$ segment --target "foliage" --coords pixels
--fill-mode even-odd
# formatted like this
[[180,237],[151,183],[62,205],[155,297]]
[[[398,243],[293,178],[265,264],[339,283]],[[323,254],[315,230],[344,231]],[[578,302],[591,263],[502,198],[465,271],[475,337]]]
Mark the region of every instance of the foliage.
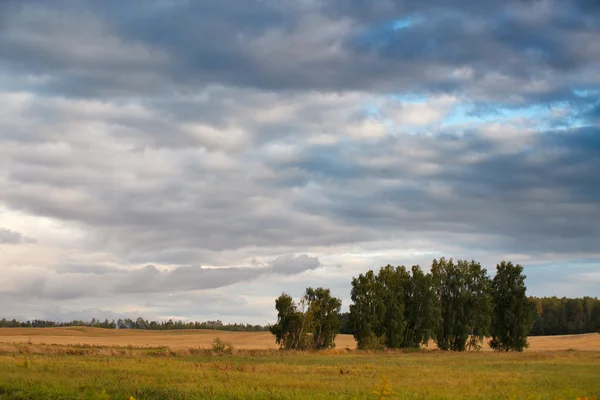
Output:
[[234,348],[234,347],[230,342],[226,342],[222,340],[218,337],[217,337],[213,340],[212,351],[218,354],[233,354]]
[[297,305],[291,296],[285,293],[275,300],[275,307],[278,313],[278,318],[276,323],[269,328],[276,339],[276,343],[285,349],[303,350],[310,349],[323,349],[335,347],[335,338],[339,331],[341,325],[339,314],[341,307],[341,299],[332,297],[329,289],[319,288],[315,289],[308,287],[304,296]]
[[405,313],[406,323],[405,336],[403,341],[404,347],[418,348],[422,344],[427,344],[434,335],[437,322],[439,319],[440,310],[436,294],[432,284],[432,278],[431,274],[425,274],[419,266],[413,266],[411,270],[412,274],[405,292]]
[[469,348],[478,349],[485,336],[489,334],[491,319],[491,306],[490,283],[486,270],[477,262],[460,260],[455,264],[452,259],[441,258],[440,260],[433,260],[431,271],[433,284],[436,291],[440,307],[439,321],[435,337],[436,343],[441,350],[448,350],[463,351]]
[[571,298],[545,297],[541,298],[535,297],[529,297],[535,306],[535,320],[529,335],[557,335],[587,333],[600,332],[600,300],[595,297]]
[[438,308],[434,291],[431,284],[431,275],[423,273],[419,266],[413,266],[410,273],[404,266],[393,267],[388,265],[379,270],[377,275],[372,271],[353,279],[351,295],[353,303],[350,307],[350,324],[359,348],[364,349],[380,348],[383,342],[387,348],[419,347],[428,342],[434,331],[437,320]]
[[380,338],[384,337],[384,333],[382,321],[385,313],[385,306],[380,294],[381,291],[380,284],[372,270],[365,274],[361,274],[352,280],[351,298],[353,302],[350,306],[350,318],[353,334],[357,342],[359,348],[368,348],[367,344],[371,345],[374,341],[373,338]]
[[311,312],[313,331],[312,329],[313,349],[323,349],[335,347],[335,338],[340,329],[341,323],[339,316],[342,304],[341,300],[331,296],[330,290],[321,288],[313,289],[310,287],[306,289],[305,300],[308,304],[308,312]]
[[[530,301],[534,304],[534,322],[532,327],[528,334],[530,336],[558,335],[591,333],[600,333],[600,300],[596,297],[571,298],[545,297],[529,297]],[[340,314],[341,325],[340,333],[345,334],[354,334],[354,329],[351,323],[350,316],[350,312]],[[407,330],[410,329],[410,322],[408,322]]]
[[492,281],[493,314],[492,318],[490,347],[499,351],[521,351],[528,346],[527,341],[527,335],[533,324],[534,305],[526,296],[525,276],[521,264],[514,265],[510,262],[502,261],[497,267],[497,271]]
[[340,328],[339,333],[342,334],[353,334],[352,322],[351,321],[349,312],[343,312],[339,313],[340,324]]
[[386,340],[385,334],[378,336],[373,332],[369,332],[362,336],[360,343],[357,340],[358,348],[364,350],[385,350],[387,346],[386,345],[387,341]]
[[[493,281],[487,276],[487,271],[479,262],[441,258],[432,262],[431,272],[426,274],[417,266],[413,266],[409,273],[404,266],[394,267],[388,265],[380,269],[377,274],[371,270],[352,279],[350,313],[340,315],[341,332],[353,334],[360,349],[395,348],[418,348],[433,338],[440,349],[460,351],[481,348],[484,337],[494,334],[493,343],[494,348],[517,350],[525,348],[527,335],[560,334],[592,332],[600,331],[600,302],[597,298],[585,297],[580,299],[532,298],[526,301],[524,277],[515,276],[505,283],[500,279],[512,268],[522,272],[522,268],[503,261],[497,278]],[[533,325],[529,316],[535,315]],[[492,333],[492,316],[495,322]]]
[[270,327],[270,331],[275,336],[277,344],[286,349],[304,349],[308,347],[309,340],[307,336],[308,332],[306,327],[309,316],[298,310],[298,307],[291,296],[283,292],[282,295],[275,300],[275,307],[278,313],[278,318],[276,323]]

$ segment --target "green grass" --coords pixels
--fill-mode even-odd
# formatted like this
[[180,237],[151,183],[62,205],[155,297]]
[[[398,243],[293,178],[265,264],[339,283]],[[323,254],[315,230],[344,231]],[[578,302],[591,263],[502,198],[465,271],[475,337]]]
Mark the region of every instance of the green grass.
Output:
[[354,352],[346,354],[329,354],[270,352],[245,352],[235,355],[212,355],[208,352],[170,354],[164,349],[111,349],[21,345],[11,350],[0,349],[0,399],[128,399],[131,395],[137,400],[152,399],[377,399],[373,391],[381,389],[383,376],[393,392],[392,399],[571,399],[600,395],[600,353],[580,351],[552,352],[534,352],[518,354],[425,352],[365,354]]

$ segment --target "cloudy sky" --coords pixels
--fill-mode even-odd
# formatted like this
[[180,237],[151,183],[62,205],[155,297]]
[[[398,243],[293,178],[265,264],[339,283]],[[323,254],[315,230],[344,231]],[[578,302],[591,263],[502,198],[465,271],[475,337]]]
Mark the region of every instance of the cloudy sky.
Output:
[[594,0],[496,0],[483,2],[467,0],[243,0],[65,1],[0,0],[0,317],[65,319],[135,316],[266,323],[275,320],[273,299],[283,291],[298,297],[307,286],[326,286],[348,306],[351,277],[384,264],[429,266],[439,256],[480,260],[491,272],[502,258],[525,264],[530,294],[568,296],[600,295],[600,3]]

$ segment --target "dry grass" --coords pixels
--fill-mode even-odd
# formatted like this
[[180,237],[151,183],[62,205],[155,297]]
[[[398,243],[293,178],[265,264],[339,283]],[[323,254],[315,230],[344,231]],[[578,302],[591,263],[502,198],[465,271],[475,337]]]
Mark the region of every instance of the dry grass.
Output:
[[[223,340],[231,343],[237,349],[253,349],[262,350],[277,349],[273,335],[268,332],[231,332],[207,330],[178,330],[168,331],[112,330],[96,328],[78,327],[67,327],[65,328],[6,328],[0,329],[0,343],[22,343],[45,344],[109,346],[158,347],[183,348],[210,348],[214,339],[218,336]],[[530,347],[527,351],[580,350],[591,350],[600,351],[600,335],[596,334],[530,337]],[[356,345],[354,339],[351,335],[338,335],[336,342],[336,349],[354,349]],[[436,347],[432,343],[431,348]]]
[[[528,338],[530,347],[524,351],[559,351],[570,350],[593,351],[600,351],[600,335],[596,333],[589,333],[591,334],[567,335],[543,336],[533,336]],[[487,351],[491,351],[486,341],[482,350]],[[432,349],[436,348],[434,343],[430,342],[428,348]]]
[[138,400],[243,399],[371,399],[385,397],[395,399],[489,399],[493,400],[520,399],[572,399],[597,396],[600,392],[600,351],[541,351],[524,353],[466,352],[462,353],[433,351],[373,353],[337,350],[325,353],[289,352],[273,350],[241,350],[229,355],[210,354],[195,348],[111,348],[91,346],[20,344],[0,344],[0,400],[62,399],[129,399],[131,395]]

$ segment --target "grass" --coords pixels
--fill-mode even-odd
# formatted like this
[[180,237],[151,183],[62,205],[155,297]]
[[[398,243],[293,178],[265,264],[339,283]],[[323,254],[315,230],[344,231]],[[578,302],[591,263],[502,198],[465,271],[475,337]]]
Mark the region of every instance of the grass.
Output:
[[299,353],[270,350],[236,350],[230,356],[199,348],[149,348],[79,345],[47,345],[21,343],[0,345],[0,399],[127,399],[131,396],[137,400],[150,399],[361,399],[391,398],[396,399],[573,399],[600,395],[600,351],[541,351],[516,354],[501,354],[489,352],[449,353],[436,351],[373,353],[339,350],[316,353]]
[[[351,351],[355,346],[352,336],[340,335],[337,340],[337,349],[316,353],[279,352],[272,336],[264,332],[182,331],[147,331],[111,330],[77,327],[73,328],[30,328],[0,329],[0,400],[33,399],[169,399],[375,399],[574,399],[581,398],[600,400],[600,334],[530,338],[531,348],[520,354],[501,354],[488,351],[464,353],[448,353],[435,350],[377,353]],[[223,340],[215,344],[216,336]]]

